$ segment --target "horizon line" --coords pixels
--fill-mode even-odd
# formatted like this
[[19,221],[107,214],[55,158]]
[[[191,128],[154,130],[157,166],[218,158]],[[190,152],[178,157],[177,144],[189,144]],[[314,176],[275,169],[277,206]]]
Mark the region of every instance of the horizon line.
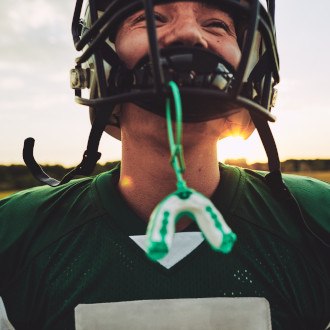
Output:
[[[218,161],[220,164],[220,162],[224,163],[230,161],[239,161],[243,162],[245,161],[247,165],[260,164],[266,164],[269,162],[263,160],[249,161],[245,158],[244,157],[240,157],[238,158],[227,158],[223,161]],[[330,157],[328,158],[318,158],[312,157],[314,158],[288,158],[284,160],[280,160],[281,163],[289,161],[330,161]],[[44,163],[40,163],[40,166],[61,166],[65,168],[78,166],[80,164],[72,164],[74,165],[59,163],[48,162]],[[7,166],[5,167],[14,166],[25,166],[27,165],[23,162],[19,162],[21,163],[0,163],[0,166]],[[111,160],[104,162],[95,164],[98,165],[105,166],[106,164],[120,162],[121,160],[119,159],[117,160]]]

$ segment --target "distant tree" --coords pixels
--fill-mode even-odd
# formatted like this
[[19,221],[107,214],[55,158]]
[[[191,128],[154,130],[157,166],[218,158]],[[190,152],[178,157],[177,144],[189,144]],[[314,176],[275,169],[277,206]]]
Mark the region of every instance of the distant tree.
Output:
[[245,168],[248,168],[248,166],[245,158],[240,158],[238,159],[226,159],[224,162],[225,164],[237,166]]
[[[20,190],[41,185],[41,183],[35,179],[25,165],[12,165],[8,166],[0,165],[0,191],[9,190]],[[286,172],[313,171],[330,171],[330,159],[300,160],[290,159],[282,163],[282,171]],[[268,171],[268,163],[261,163],[247,164],[246,159],[242,158],[240,159],[226,159],[224,163],[228,164],[256,170],[261,170]],[[42,167],[49,175],[57,179],[61,179],[66,173],[73,168],[66,168],[61,165],[46,165]],[[119,161],[109,162],[103,165],[97,164],[91,176],[94,176],[102,172],[109,171],[118,165]]]
[[255,164],[251,164],[250,167],[251,169],[255,170],[264,171],[268,171],[268,164],[266,163],[253,163]]

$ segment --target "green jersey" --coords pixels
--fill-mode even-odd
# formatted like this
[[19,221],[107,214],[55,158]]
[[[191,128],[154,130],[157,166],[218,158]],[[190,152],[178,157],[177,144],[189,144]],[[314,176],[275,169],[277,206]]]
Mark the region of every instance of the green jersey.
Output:
[[[147,224],[132,211],[118,191],[119,168],[92,178],[79,179],[55,188],[45,187],[35,188],[18,193],[0,201],[0,294],[10,321],[16,329],[75,329],[74,310],[77,305],[139,300],[214,297],[262,297],[268,300],[271,310],[272,327],[276,330],[295,329],[324,330],[330,320],[330,275],[329,252],[314,236],[304,222],[274,197],[264,180],[264,174],[229,166],[220,165],[221,182],[211,198],[237,236],[237,241],[231,253],[226,255],[213,251],[198,235],[192,248],[174,261],[161,264],[150,261],[134,238],[145,234]],[[308,223],[329,233],[330,206],[330,189],[328,184],[309,178],[288,175],[284,175],[284,180],[298,201]],[[193,224],[185,230],[187,234],[198,233],[198,228]]]

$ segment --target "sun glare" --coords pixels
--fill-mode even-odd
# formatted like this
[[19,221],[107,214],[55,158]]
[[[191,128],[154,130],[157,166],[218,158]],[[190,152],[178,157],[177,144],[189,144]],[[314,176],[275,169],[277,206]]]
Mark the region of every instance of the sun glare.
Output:
[[127,176],[124,176],[122,180],[121,185],[124,187],[131,187],[133,185],[133,181],[131,177]]
[[246,159],[247,163],[260,162],[266,162],[266,157],[261,142],[255,132],[249,139],[245,140],[239,136],[231,136],[224,139],[218,142],[217,150],[218,152],[218,160],[222,162],[228,159]]

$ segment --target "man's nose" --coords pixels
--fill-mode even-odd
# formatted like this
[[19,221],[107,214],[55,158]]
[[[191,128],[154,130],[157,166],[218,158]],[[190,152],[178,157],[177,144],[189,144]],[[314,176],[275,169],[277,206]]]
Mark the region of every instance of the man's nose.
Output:
[[159,42],[161,47],[178,46],[188,46],[208,48],[207,41],[203,37],[200,25],[192,18],[186,18],[171,24],[170,28],[165,31],[163,36],[160,36]]

